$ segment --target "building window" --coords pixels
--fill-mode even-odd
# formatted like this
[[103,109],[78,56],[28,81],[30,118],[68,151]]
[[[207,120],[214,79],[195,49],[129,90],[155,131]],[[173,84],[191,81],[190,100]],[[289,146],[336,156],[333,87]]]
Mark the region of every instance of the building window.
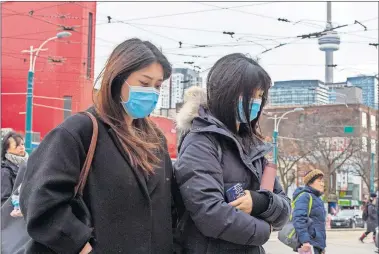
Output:
[[304,123],[305,117],[304,113],[303,115],[302,113],[299,118],[299,123]]
[[376,154],[376,140],[375,139],[371,139],[371,153]]
[[87,55],[87,77],[88,79],[91,78],[92,68],[92,46],[93,24],[93,13],[89,12],[88,23],[88,36]]
[[371,130],[375,131],[376,129],[376,116],[375,115],[371,115],[370,118],[370,122]]
[[64,98],[64,119],[69,118],[67,117],[71,116],[72,110],[72,96],[66,96],[62,97]]
[[367,152],[367,137],[362,137],[362,150],[363,152]]
[[362,126],[363,128],[367,128],[367,114],[364,112],[362,112]]

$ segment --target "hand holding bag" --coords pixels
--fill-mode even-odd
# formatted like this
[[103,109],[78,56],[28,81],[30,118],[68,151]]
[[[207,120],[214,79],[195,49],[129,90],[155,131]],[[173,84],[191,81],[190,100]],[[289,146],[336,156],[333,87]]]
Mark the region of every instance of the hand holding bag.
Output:
[[[23,217],[13,217],[9,214],[14,210],[10,197],[1,208],[1,231],[2,236],[1,243],[1,253],[6,254],[42,253],[54,253],[54,252],[41,244],[37,243],[28,235],[25,222]],[[91,142],[88,150],[87,155],[80,174],[79,181],[75,188],[74,196],[70,204],[72,208],[72,211],[79,220],[89,227],[92,227],[92,221],[90,212],[83,199],[83,192],[91,166],[96,147],[98,135],[98,124],[96,119],[90,112],[81,112],[91,118],[93,126],[93,130]],[[50,232],[46,232],[47,235]]]

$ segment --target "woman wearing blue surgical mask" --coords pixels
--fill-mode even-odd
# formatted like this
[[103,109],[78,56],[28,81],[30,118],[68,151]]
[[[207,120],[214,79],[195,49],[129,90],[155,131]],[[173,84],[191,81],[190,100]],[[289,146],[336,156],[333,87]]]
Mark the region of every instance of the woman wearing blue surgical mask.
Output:
[[164,135],[148,117],[154,109],[157,103],[162,82],[171,76],[171,66],[165,56],[151,43],[137,39],[129,39],[117,46],[111,54],[101,75],[101,89],[95,93],[94,104],[88,111],[94,115],[98,123],[98,140],[83,198],[92,216],[91,227],[81,221],[74,213],[70,201],[74,195],[74,189],[79,180],[79,175],[91,141],[93,126],[91,119],[87,116],[82,114],[73,115],[48,134],[30,157],[21,190],[21,210],[25,218],[29,234],[35,243],[29,253],[109,253],[172,254],[171,190],[172,165],[168,153]]
[[188,89],[187,100],[177,117],[177,125],[183,134],[179,147],[179,154],[174,167],[175,177],[180,190],[183,209],[177,241],[181,244],[184,254],[203,254],[207,253],[260,254],[265,253],[262,247],[268,240],[273,228],[280,228],[287,222],[290,212],[290,202],[276,178],[272,176],[272,184],[263,184],[262,175],[267,176],[266,172],[268,163],[264,156],[272,151],[272,146],[264,142],[258,131],[258,122],[271,85],[271,79],[264,69],[253,60],[241,54],[232,54],[219,59],[209,72],[207,80],[207,94],[198,88]]

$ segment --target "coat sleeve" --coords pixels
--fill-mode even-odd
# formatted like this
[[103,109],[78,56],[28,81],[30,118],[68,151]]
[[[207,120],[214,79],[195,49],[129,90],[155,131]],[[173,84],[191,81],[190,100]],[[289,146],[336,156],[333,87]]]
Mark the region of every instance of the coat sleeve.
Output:
[[92,230],[83,223],[73,214],[70,203],[74,195],[74,189],[79,179],[81,163],[85,158],[85,153],[80,141],[77,141],[72,134],[62,127],[58,127],[47,135],[36,150],[30,156],[21,189],[20,197],[20,206],[25,218],[28,232],[31,238],[49,248],[57,253],[76,254],[81,250],[91,237]]
[[260,246],[267,242],[270,236],[270,225],[266,222],[245,213],[228,204],[224,199],[223,175],[221,166],[218,160],[217,151],[212,142],[204,135],[198,134],[194,134],[191,139],[185,139],[178,160],[175,164],[175,174],[185,206],[196,226],[204,236],[220,239],[231,242],[236,244]]
[[269,204],[267,210],[260,214],[259,217],[270,223],[276,229],[281,229],[288,221],[291,211],[290,199],[286,195],[282,188],[281,184],[279,182],[277,177],[275,180],[274,188],[273,192],[262,190],[257,192],[264,193],[268,196],[269,200]]
[[2,168],[1,169],[1,205],[10,197],[12,193],[13,185],[12,176],[9,169],[5,167],[4,167]]
[[295,207],[293,213],[293,224],[299,239],[299,241],[301,244],[305,243],[309,243],[311,237],[308,231],[308,211],[310,199],[310,195],[306,193],[299,197],[295,204]]

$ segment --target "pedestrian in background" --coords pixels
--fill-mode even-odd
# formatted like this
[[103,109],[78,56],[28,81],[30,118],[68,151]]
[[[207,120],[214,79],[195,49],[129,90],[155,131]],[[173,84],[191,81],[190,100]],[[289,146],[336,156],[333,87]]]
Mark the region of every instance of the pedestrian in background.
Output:
[[300,187],[294,192],[293,199],[294,200],[298,197],[295,203],[295,207],[293,211],[293,224],[297,234],[300,245],[298,249],[299,253],[311,253],[313,247],[314,254],[323,254],[326,247],[326,212],[324,206],[323,200],[320,198],[324,191],[324,173],[317,168],[306,173],[304,177],[304,181],[305,187]]
[[[175,175],[185,207],[186,221],[183,222],[183,230],[180,241],[186,254],[200,254],[211,253],[216,254],[231,253],[258,254],[265,253],[262,245],[268,241],[273,227],[280,228],[287,222],[290,214],[290,202],[276,178],[272,177],[272,186],[265,190],[261,188],[262,175],[268,162],[264,157],[272,150],[271,145],[264,142],[258,130],[259,119],[266,102],[271,82],[269,75],[258,63],[242,54],[230,54],[217,61],[208,74],[207,83],[207,91],[193,93],[184,105],[177,117],[178,128],[184,135],[179,145],[179,155],[174,167]],[[243,196],[231,201],[227,191],[239,184],[239,191]]]
[[29,235],[36,243],[34,253],[52,253],[79,254],[98,253],[172,254],[171,193],[172,166],[164,135],[148,117],[156,106],[163,81],[171,76],[171,65],[158,48],[149,42],[136,39],[131,39],[123,42],[114,49],[107,61],[101,77],[101,87],[94,100],[94,106],[87,110],[96,117],[98,124],[98,140],[83,198],[91,214],[93,226],[89,226],[75,216],[70,205],[92,137],[93,125],[89,117],[82,114],[73,115],[49,133],[30,157],[21,190],[21,209],[25,218]]
[[22,135],[16,132],[10,131],[4,137],[2,141],[1,154],[1,204],[3,204],[12,194],[16,177],[17,177],[18,172],[21,165],[27,162],[29,156],[28,155],[25,150],[24,139]]
[[365,238],[371,233],[373,234],[373,239],[375,243],[376,237],[376,229],[378,226],[378,220],[377,201],[377,194],[375,193],[371,193],[368,201],[366,205],[364,213],[368,214],[367,215],[366,222],[367,226],[366,233],[365,231],[359,239],[363,244]]

